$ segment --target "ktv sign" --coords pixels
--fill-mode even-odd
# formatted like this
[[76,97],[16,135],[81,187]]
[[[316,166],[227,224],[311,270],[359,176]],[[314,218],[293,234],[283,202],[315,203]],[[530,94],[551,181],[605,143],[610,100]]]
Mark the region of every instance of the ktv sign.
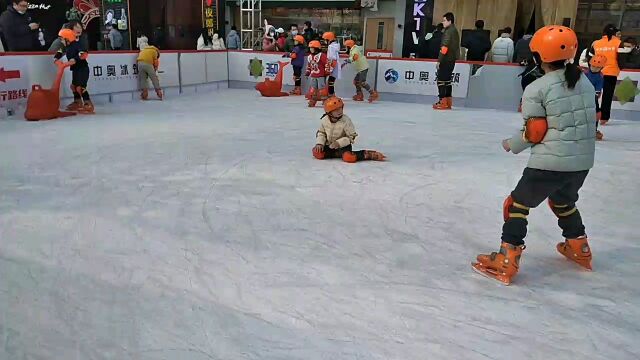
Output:
[[419,46],[423,40],[426,34],[432,27],[434,0],[406,0],[404,37],[403,48],[403,57],[415,57]]

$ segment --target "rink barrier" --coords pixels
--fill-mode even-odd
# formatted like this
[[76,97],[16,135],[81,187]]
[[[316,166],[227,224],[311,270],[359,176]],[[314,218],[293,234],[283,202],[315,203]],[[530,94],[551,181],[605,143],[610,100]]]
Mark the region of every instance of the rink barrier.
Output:
[[[216,51],[161,51],[159,77],[167,98],[183,94],[204,93],[230,88],[254,88],[256,83],[275,76],[279,68],[279,62],[289,62],[282,53],[270,52],[226,50]],[[523,68],[516,64],[505,64],[459,61],[454,71],[454,105],[460,107],[515,110],[522,94],[519,75]],[[437,88],[435,83],[436,61],[423,59],[384,57],[373,57],[368,59],[369,65],[368,83],[380,92],[382,101],[414,102],[430,104],[436,100]],[[30,53],[0,53],[0,107],[8,108],[19,114],[34,83],[48,87],[53,81],[55,70],[51,53],[45,52]],[[95,103],[99,104],[118,103],[138,100],[137,76],[134,72],[138,51],[94,51],[90,56],[91,77],[89,88]],[[613,104],[613,117],[617,119],[639,119],[640,101],[639,97],[623,105],[615,100]],[[353,80],[356,71],[352,64],[342,69],[342,77],[335,83],[338,96],[349,98],[354,94]],[[640,70],[623,70],[618,80],[629,78],[637,86],[640,81]],[[285,64],[283,84],[286,91],[293,87],[293,68]],[[63,98],[71,98],[69,74],[64,77],[61,93]],[[307,85],[303,79],[305,90]]]

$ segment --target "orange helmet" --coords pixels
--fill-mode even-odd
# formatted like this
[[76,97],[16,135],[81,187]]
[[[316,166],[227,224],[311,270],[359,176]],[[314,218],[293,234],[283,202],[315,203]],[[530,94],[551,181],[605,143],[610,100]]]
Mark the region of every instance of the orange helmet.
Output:
[[593,56],[589,62],[590,65],[596,67],[603,67],[606,65],[607,59],[604,55],[600,54],[597,54]]
[[562,60],[566,60],[574,58],[578,48],[578,42],[576,34],[571,28],[555,25],[550,25],[539,29],[534,35],[530,43],[530,48],[533,53],[538,53],[542,61],[548,63]]
[[71,29],[61,29],[58,34],[59,37],[69,42],[73,42],[76,41],[76,36],[75,32]]
[[334,96],[329,98],[324,102],[324,107],[325,113],[328,113],[337,109],[345,107],[342,99],[336,96]]
[[301,44],[304,44],[305,42],[305,40],[303,36],[301,35],[296,35],[294,38],[294,40]]
[[320,49],[321,47],[321,45],[319,41],[318,40],[314,40],[309,42],[309,48],[313,48]]
[[329,41],[332,41],[336,39],[336,35],[332,32],[325,32],[324,34],[323,32],[322,39]]
[[345,47],[346,47],[350,48],[356,45],[355,41],[350,39],[349,39],[344,42]]

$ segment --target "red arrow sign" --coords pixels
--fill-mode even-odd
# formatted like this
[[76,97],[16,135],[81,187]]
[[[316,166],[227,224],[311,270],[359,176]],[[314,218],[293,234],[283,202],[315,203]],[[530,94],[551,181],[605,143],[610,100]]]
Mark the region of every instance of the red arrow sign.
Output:
[[6,80],[13,79],[18,79],[22,76],[21,75],[19,70],[11,70],[5,71],[4,68],[0,68],[0,81],[2,82],[6,82]]

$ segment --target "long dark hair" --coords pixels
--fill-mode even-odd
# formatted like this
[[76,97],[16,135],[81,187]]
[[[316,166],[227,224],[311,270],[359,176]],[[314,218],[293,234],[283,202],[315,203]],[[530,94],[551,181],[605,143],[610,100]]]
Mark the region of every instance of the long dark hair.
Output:
[[603,30],[603,35],[607,36],[608,40],[611,40],[615,35],[617,31],[617,28],[612,24],[607,24]]
[[212,45],[212,39],[209,35],[208,30],[207,28],[203,28],[201,31],[201,35],[205,43],[205,45]]
[[566,60],[561,60],[550,63],[551,67],[557,70],[565,68],[565,72],[564,72],[567,83],[569,89],[574,89],[582,74],[582,70],[576,65],[572,63],[566,63],[565,65]]

